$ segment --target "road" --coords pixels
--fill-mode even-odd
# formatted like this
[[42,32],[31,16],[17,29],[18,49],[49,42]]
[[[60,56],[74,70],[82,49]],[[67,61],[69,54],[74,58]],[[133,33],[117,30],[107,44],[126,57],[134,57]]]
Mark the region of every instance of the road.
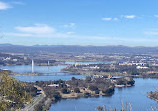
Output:
[[39,90],[41,91],[38,93],[42,93],[33,98],[33,100],[30,104],[26,105],[27,106],[23,109],[21,110],[24,111],[33,111],[34,109],[35,104],[36,105],[46,96],[42,88],[38,86],[34,85],[34,87],[35,87]]

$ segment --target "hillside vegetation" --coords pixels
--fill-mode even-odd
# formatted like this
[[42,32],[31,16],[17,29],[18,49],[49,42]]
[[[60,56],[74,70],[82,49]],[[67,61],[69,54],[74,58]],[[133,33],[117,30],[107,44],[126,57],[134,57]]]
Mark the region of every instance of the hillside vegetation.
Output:
[[14,111],[18,109],[22,109],[25,105],[26,104],[30,103],[32,101],[32,97],[36,95],[36,90],[33,86],[26,83],[23,83],[18,81],[11,77],[5,72],[2,72],[1,70],[0,75],[0,111]]

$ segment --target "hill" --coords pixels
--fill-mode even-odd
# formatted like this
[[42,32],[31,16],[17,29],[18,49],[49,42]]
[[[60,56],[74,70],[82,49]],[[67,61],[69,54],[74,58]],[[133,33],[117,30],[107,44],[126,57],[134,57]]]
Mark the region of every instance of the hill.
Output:
[[140,53],[157,53],[158,51],[158,47],[136,47],[120,46],[87,46],[65,45],[42,45],[26,46],[19,45],[5,44],[0,44],[0,52],[4,52],[21,53],[38,53],[42,52],[65,53],[100,53],[104,54],[109,53]]

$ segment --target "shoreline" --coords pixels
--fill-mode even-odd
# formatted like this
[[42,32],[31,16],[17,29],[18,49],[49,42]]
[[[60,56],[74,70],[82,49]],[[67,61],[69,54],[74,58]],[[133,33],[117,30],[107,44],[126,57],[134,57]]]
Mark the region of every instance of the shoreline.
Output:
[[153,100],[158,102],[158,97],[157,99],[151,96],[154,94],[158,94],[158,92],[148,92],[147,95],[147,97]]
[[[29,65],[33,65],[31,64],[9,64],[5,65],[0,65],[0,67],[3,66],[19,66],[24,65],[28,66]],[[59,64],[52,64],[46,65],[48,64],[41,64],[43,65],[39,64],[35,64],[35,66],[55,66],[63,64],[61,63]]]
[[88,77],[84,80],[73,78],[71,79],[73,80],[63,81],[65,80],[47,81],[39,81],[34,84],[37,85],[43,89],[47,95],[46,101],[48,99],[52,99],[51,104],[54,104],[63,99],[70,99],[87,98],[91,97],[108,96],[112,96],[115,92],[115,88],[127,87],[131,87],[134,85],[135,81],[130,77],[118,78],[117,81],[113,81],[113,79],[105,78],[96,78]]
[[[56,104],[61,101],[63,100],[70,99],[74,99],[87,98],[99,98],[100,96],[104,97],[108,97],[112,96],[115,92],[115,88],[119,88],[128,87],[133,87],[130,85],[126,86],[128,85],[124,85],[120,87],[116,87],[115,85],[114,90],[114,92],[110,94],[102,94],[104,93],[98,94],[92,94],[89,96],[85,96],[81,94],[81,96],[80,93],[76,93],[74,94],[78,94],[80,95],[74,96],[63,96],[62,94],[62,98],[60,100],[56,101],[52,101],[51,104],[52,106],[52,104]],[[50,106],[48,109],[49,109],[52,107]]]
[[[60,71],[64,73],[70,73],[70,74],[74,74],[74,75],[90,75],[90,76],[94,76],[94,75],[107,76],[110,74],[105,72],[105,74],[91,74],[88,72],[86,73],[86,72],[81,73],[81,72],[71,72],[71,71],[65,71],[63,69]],[[129,77],[133,77],[133,78],[151,78],[151,79],[158,79],[158,77],[154,77],[154,76],[144,76],[144,75],[122,75],[122,74],[113,74],[112,76],[129,76]],[[87,73],[89,73],[89,74],[87,74]]]
[[44,74],[40,73],[12,73],[8,75],[15,76],[42,76]]

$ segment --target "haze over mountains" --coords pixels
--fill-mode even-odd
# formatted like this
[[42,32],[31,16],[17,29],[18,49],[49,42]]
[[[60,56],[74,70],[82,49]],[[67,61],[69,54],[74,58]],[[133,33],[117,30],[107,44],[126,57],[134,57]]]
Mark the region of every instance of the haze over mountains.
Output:
[[0,44],[0,52],[4,52],[21,53],[34,53],[43,52],[60,53],[104,53],[102,54],[111,53],[141,53],[139,54],[146,53],[158,53],[158,47],[136,47],[120,46],[122,45],[116,46],[86,46],[70,45],[42,45],[26,46],[19,45],[5,44]]

